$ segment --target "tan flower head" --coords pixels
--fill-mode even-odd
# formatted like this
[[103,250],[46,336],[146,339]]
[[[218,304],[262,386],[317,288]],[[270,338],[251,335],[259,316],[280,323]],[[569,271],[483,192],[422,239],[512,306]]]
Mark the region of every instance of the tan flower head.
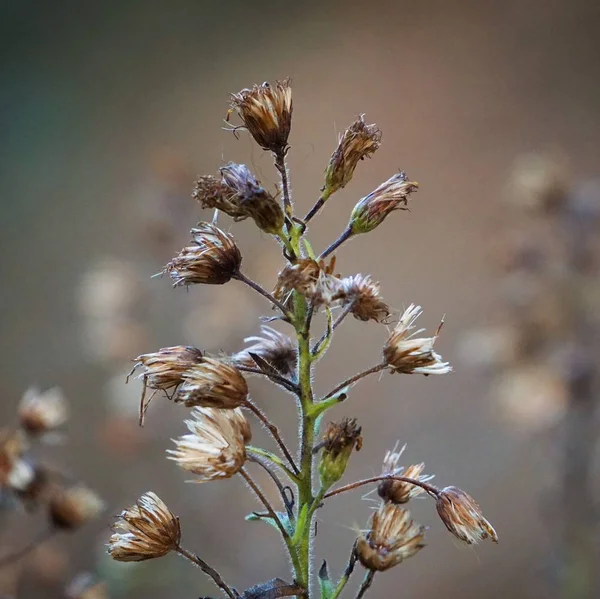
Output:
[[209,209],[217,209],[227,214],[237,220],[243,220],[249,216],[240,205],[239,198],[222,179],[209,175],[199,177],[191,196],[201,204],[202,208]]
[[283,81],[277,81],[274,86],[266,82],[261,85],[255,85],[250,89],[244,89],[237,93],[231,95],[231,107],[240,117],[244,126],[263,149],[278,153],[284,153],[288,146],[288,139],[291,128],[292,110],[292,95],[290,78]]
[[154,492],[148,492],[141,496],[137,503],[121,513],[113,526],[114,533],[109,540],[108,551],[112,558],[118,561],[141,561],[161,557],[178,548],[180,543],[181,533],[179,519],[172,514],[164,502]]
[[188,407],[197,406],[230,409],[243,405],[247,401],[248,389],[246,381],[240,372],[235,366],[214,358],[203,357],[200,362],[190,368],[182,374],[183,382],[175,397],[175,401],[183,403]]
[[251,354],[255,354],[266,361],[282,375],[287,377],[294,375],[296,366],[297,356],[297,351],[296,344],[286,335],[268,326],[262,326],[261,329],[263,336],[253,336],[243,339],[247,343],[254,343],[241,351],[233,355],[231,359],[234,365],[250,368],[258,367]]
[[[409,466],[405,468],[399,464],[402,455],[406,448],[406,444],[397,452],[397,443],[393,450],[386,453],[383,463],[382,471],[382,475],[387,475],[402,476],[425,482],[431,481],[434,477],[433,475],[423,475],[424,463]],[[406,503],[413,498],[424,492],[423,488],[405,482],[394,480],[386,480],[380,482],[378,486],[378,494],[385,501],[389,501],[396,504],[402,504]]]
[[352,234],[366,233],[375,229],[393,210],[408,210],[407,205],[410,194],[418,190],[418,183],[407,179],[406,173],[400,172],[383,183],[368,195],[360,200],[352,211],[349,224]]
[[391,503],[384,503],[372,517],[371,530],[365,535],[361,535],[357,540],[357,553],[360,561],[368,570],[383,571],[399,564],[406,559],[414,555],[425,546],[424,541],[425,527],[414,523],[410,516],[410,512]]
[[485,519],[479,506],[467,493],[456,487],[446,487],[440,493],[436,502],[436,506],[438,513],[448,530],[458,538],[468,544],[476,544],[489,537],[497,544],[498,540],[497,533],[489,522]]
[[231,477],[241,469],[246,459],[246,444],[251,438],[251,433],[249,425],[243,413],[239,408],[231,410],[207,408],[195,408],[192,412],[192,419],[185,421],[190,433],[185,435],[174,441],[176,445],[175,450],[167,450],[170,459],[174,460],[183,469],[198,475],[197,482],[202,482]]
[[174,286],[188,286],[192,284],[225,284],[238,274],[241,264],[242,256],[232,236],[210,223],[202,222],[195,228],[191,230],[193,245],[183,248],[179,254],[165,266],[163,273],[168,273],[174,282]]
[[18,413],[21,426],[28,433],[34,435],[39,435],[55,429],[59,427],[67,421],[68,417],[68,404],[61,391],[57,388],[53,388],[41,393],[37,388],[30,388],[25,393],[19,405]]
[[379,148],[381,140],[381,132],[375,124],[367,125],[364,120],[364,115],[362,115],[340,135],[338,146],[331,157],[326,171],[324,191],[330,194],[346,186],[352,178],[358,162],[371,155]]
[[443,320],[433,337],[425,338],[413,338],[413,335],[420,333],[423,329],[410,333],[414,328],[414,322],[422,312],[421,307],[411,304],[402,316],[399,322],[385,344],[383,352],[385,362],[391,368],[393,373],[397,372],[411,374],[415,373],[427,375],[434,374],[445,374],[451,372],[452,368],[447,362],[443,362],[441,357],[433,349],[443,323]]
[[58,528],[67,529],[71,530],[79,527],[98,516],[104,508],[104,504],[97,494],[81,484],[69,488],[56,490],[52,496],[49,503],[49,512],[52,523]]
[[364,321],[372,320],[381,323],[386,323],[390,315],[390,310],[388,305],[383,301],[379,295],[379,284],[372,281],[370,276],[365,276],[359,274],[341,279],[341,286],[345,305],[351,305],[351,312],[355,318]]

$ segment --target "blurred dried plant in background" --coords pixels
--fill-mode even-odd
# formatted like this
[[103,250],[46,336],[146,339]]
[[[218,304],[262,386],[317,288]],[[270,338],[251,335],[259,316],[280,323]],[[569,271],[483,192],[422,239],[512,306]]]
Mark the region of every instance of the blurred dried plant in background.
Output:
[[[118,517],[107,551],[117,561],[143,561],[176,552],[197,566],[231,599],[316,595],[314,542],[317,510],[338,495],[369,485],[377,485],[380,501],[365,530],[358,533],[345,571],[336,579],[332,579],[325,559],[317,573],[321,599],[335,599],[341,595],[358,562],[366,571],[357,596],[365,596],[376,573],[394,567],[424,548],[425,527],[415,522],[406,506],[417,493],[434,500],[442,523],[459,539],[471,545],[487,538],[499,540],[474,499],[456,487],[440,489],[431,484],[431,476],[422,474],[423,464],[400,466],[401,451],[387,453],[381,475],[338,486],[353,452],[362,449],[362,431],[355,417],[329,423],[320,441],[321,422],[326,413],[351,397],[353,386],[367,376],[382,372],[431,375],[449,373],[451,368],[434,349],[442,325],[429,337],[418,336],[423,330],[414,330],[421,307],[410,303],[387,339],[375,364],[351,376],[320,397],[314,395],[313,374],[320,359],[330,347],[336,330],[350,313],[361,321],[387,325],[394,312],[379,295],[379,287],[368,275],[356,274],[346,277],[336,274],[335,256],[325,262],[347,239],[374,231],[394,210],[405,210],[418,185],[402,172],[395,174],[356,204],[346,228],[321,254],[315,253],[308,239],[308,225],[335,192],[349,184],[360,160],[371,156],[381,145],[381,131],[360,117],[340,137],[325,172],[325,181],[315,206],[302,219],[295,213],[287,164],[293,108],[291,82],[287,80],[264,84],[233,94],[227,121],[235,113],[242,123],[229,125],[236,137],[245,129],[261,148],[271,153],[281,180],[278,195],[270,194],[246,166],[229,162],[218,173],[199,178],[193,195],[204,208],[216,209],[211,222],[201,222],[191,229],[191,242],[166,264],[161,274],[170,276],[175,286],[246,284],[270,304],[273,312],[265,321],[280,321],[290,335],[263,325],[262,336],[248,337],[249,346],[231,355],[208,355],[199,348],[184,346],[168,347],[136,357],[134,370],[143,381],[140,422],[155,396],[191,409],[191,417],[185,421],[189,432],[177,439],[168,456],[200,483],[241,475],[263,508],[247,517],[270,525],[279,533],[289,559],[290,577],[277,578],[240,592],[202,557],[186,549],[180,542],[186,528],[155,493],[149,491]],[[250,278],[234,237],[218,225],[223,212],[235,221],[251,221],[279,245],[287,264],[273,281],[273,293]],[[283,439],[278,428],[251,399],[245,377],[253,375],[267,379],[297,402],[299,446],[298,452]],[[249,416],[256,418],[276,442],[278,453],[253,445]],[[281,506],[275,506],[257,483],[252,468],[264,469],[279,493]],[[325,316],[325,330],[313,337],[320,313]]]

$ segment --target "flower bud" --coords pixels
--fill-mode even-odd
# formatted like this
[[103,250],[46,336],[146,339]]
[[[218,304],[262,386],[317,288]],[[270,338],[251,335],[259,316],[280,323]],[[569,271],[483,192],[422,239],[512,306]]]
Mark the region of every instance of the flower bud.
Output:
[[321,458],[319,465],[319,470],[322,487],[328,488],[341,479],[345,471],[352,452],[355,447],[358,452],[362,446],[361,427],[357,425],[357,419],[344,418],[341,422],[337,423],[330,422],[324,435],[323,448]]
[[49,508],[50,518],[53,524],[58,528],[70,530],[78,528],[99,515],[103,509],[104,505],[102,501],[97,494],[81,484],[67,489],[57,489],[49,501]]
[[497,544],[498,540],[497,533],[489,522],[485,519],[479,506],[467,493],[456,487],[446,487],[440,493],[436,502],[436,507],[439,515],[448,530],[458,538],[468,544],[475,544],[489,537]]
[[347,185],[352,178],[358,162],[370,156],[379,148],[381,140],[381,132],[375,124],[367,125],[364,120],[364,115],[362,115],[340,136],[338,146],[331,157],[325,175],[324,195],[328,196]]
[[53,430],[65,423],[68,417],[68,404],[61,391],[56,388],[41,392],[38,389],[32,388],[27,390],[22,399],[19,406],[19,418],[21,426],[26,432],[32,435],[40,435]]
[[249,425],[243,413],[239,408],[231,410],[207,408],[195,408],[192,412],[192,419],[184,421],[190,433],[175,440],[176,448],[172,450],[167,450],[168,458],[174,461],[182,468],[199,476],[196,482],[205,482],[213,480],[232,477],[241,469],[246,459],[246,444],[251,440],[251,433]]
[[384,571],[399,564],[406,559],[413,556],[425,546],[424,541],[425,527],[414,523],[410,516],[410,512],[391,503],[384,503],[372,517],[371,527],[366,535],[361,535],[357,540],[356,548],[358,557],[364,567],[373,571]]
[[263,149],[279,154],[283,153],[287,150],[293,109],[290,79],[279,81],[273,86],[266,82],[261,85],[255,85],[250,89],[243,89],[239,93],[231,95],[231,106],[238,114],[242,121],[244,126]]
[[445,374],[451,372],[452,368],[447,362],[443,362],[441,356],[434,351],[434,346],[443,322],[439,326],[433,337],[412,339],[414,334],[420,333],[423,329],[410,334],[410,331],[415,328],[414,323],[422,311],[420,306],[411,304],[402,316],[399,322],[388,339],[383,350],[384,361],[391,369],[392,373],[421,374],[427,375],[434,374]]
[[179,519],[171,513],[165,503],[154,492],[148,492],[141,496],[135,505],[121,512],[113,527],[114,534],[110,538],[108,546],[108,552],[112,558],[118,561],[141,561],[161,557],[178,548],[180,543],[181,533]]
[[245,379],[236,367],[218,359],[203,357],[200,362],[190,368],[182,374],[183,382],[175,397],[175,401],[184,403],[187,408],[196,406],[228,409],[232,409],[244,404],[248,395],[248,387]]
[[164,267],[163,274],[167,272],[174,282],[174,286],[188,286],[192,284],[224,284],[236,276],[241,266],[242,256],[232,236],[210,223],[203,222],[198,224],[191,232],[193,238],[191,246],[183,248],[179,254]]
[[389,179],[359,201],[351,213],[349,227],[352,234],[357,234],[370,232],[380,225],[391,212],[397,210],[408,210],[407,205],[410,194],[418,190],[418,183],[409,181],[405,173],[400,172]]
[[246,166],[234,163],[230,163],[221,169],[222,182],[229,191],[233,201],[237,204],[239,212],[243,215],[252,217],[259,228],[263,231],[270,234],[276,234],[280,232],[284,224],[284,216],[283,211],[278,201],[262,187],[260,183],[249,170]]

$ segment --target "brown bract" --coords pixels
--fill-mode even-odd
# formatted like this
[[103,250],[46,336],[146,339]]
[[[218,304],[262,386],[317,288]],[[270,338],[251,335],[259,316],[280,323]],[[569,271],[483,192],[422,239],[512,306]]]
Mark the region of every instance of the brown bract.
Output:
[[365,276],[359,274],[341,279],[341,287],[343,295],[344,305],[351,305],[350,311],[358,320],[367,321],[372,320],[379,323],[387,323],[390,313],[389,306],[383,301],[379,295],[380,288],[378,283],[373,282],[369,275]]
[[498,540],[497,533],[489,522],[485,519],[479,506],[471,496],[457,487],[446,487],[440,493],[436,502],[436,506],[438,513],[448,530],[458,538],[468,544],[476,544],[489,537],[497,544]]
[[97,494],[83,485],[79,485],[64,489],[57,489],[52,496],[49,503],[49,511],[51,522],[58,528],[71,530],[78,528],[100,514],[104,506],[103,502]]
[[410,512],[391,503],[385,503],[373,514],[370,532],[365,535],[361,535],[357,540],[356,548],[359,559],[365,568],[376,571],[384,571],[399,564],[406,559],[413,556],[425,546],[424,539],[425,527],[414,523],[410,516]]
[[357,203],[351,214],[349,226],[353,234],[365,233],[374,230],[393,210],[407,210],[409,195],[418,190],[418,182],[409,181],[405,173],[400,172],[383,183]]
[[202,222],[195,228],[191,230],[192,238],[192,245],[183,248],[179,254],[165,266],[163,273],[169,274],[173,281],[173,286],[188,286],[192,284],[224,284],[233,278],[239,271],[242,259],[241,254],[232,236],[210,223]]
[[163,501],[154,492],[148,492],[141,496],[137,503],[121,513],[113,526],[114,533],[109,540],[108,551],[112,558],[118,561],[141,561],[163,556],[179,547],[181,535],[179,519],[171,512]]
[[195,408],[192,412],[192,419],[184,421],[190,432],[174,441],[176,445],[175,450],[167,450],[169,459],[173,460],[182,468],[197,475],[196,482],[205,482],[218,479],[229,478],[237,473],[242,467],[246,459],[246,444],[251,438],[251,430],[242,410],[238,408],[231,410],[207,408]]
[[202,208],[209,209],[217,209],[232,217],[237,221],[247,218],[248,214],[244,211],[240,205],[239,199],[229,186],[224,183],[222,179],[209,175],[198,178],[192,196],[195,199],[201,204]]
[[266,82],[261,85],[255,85],[250,89],[244,89],[237,93],[231,95],[231,107],[240,117],[244,126],[263,149],[272,151],[277,154],[282,154],[287,150],[293,110],[292,99],[291,82],[289,78],[282,81],[277,81],[274,86]]
[[364,115],[362,115],[340,135],[338,146],[332,155],[326,170],[324,191],[330,194],[346,186],[352,178],[358,162],[370,156],[380,147],[382,133],[375,124],[367,125],[364,120]]
[[362,446],[361,428],[357,423],[357,418],[343,418],[339,423],[329,422],[323,440],[323,451],[328,453],[335,458],[349,447],[353,449],[355,446],[358,452]]
[[263,336],[253,336],[243,339],[247,343],[253,344],[230,357],[234,365],[250,368],[257,368],[257,365],[251,354],[254,354],[265,360],[283,376],[291,376],[295,373],[297,358],[297,347],[290,337],[268,326],[262,326],[261,329]]
[[242,405],[246,402],[248,394],[248,387],[245,379],[236,367],[221,360],[204,356],[201,361],[184,372],[182,376],[183,382],[174,398],[176,402],[184,403],[187,408],[196,406],[218,408],[231,409]]

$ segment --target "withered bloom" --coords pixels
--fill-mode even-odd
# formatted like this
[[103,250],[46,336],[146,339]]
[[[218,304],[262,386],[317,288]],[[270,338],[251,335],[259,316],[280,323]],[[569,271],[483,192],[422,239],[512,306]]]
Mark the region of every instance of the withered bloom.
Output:
[[237,220],[243,220],[249,216],[240,205],[239,198],[223,180],[211,175],[207,175],[199,178],[191,196],[201,204],[202,208],[209,209],[217,209],[227,214]]
[[202,222],[195,228],[191,230],[193,245],[183,248],[179,254],[165,266],[163,273],[168,273],[174,282],[174,286],[188,286],[192,284],[224,284],[231,280],[239,271],[241,264],[242,256],[232,236],[210,223]]
[[489,537],[497,544],[498,540],[497,533],[489,522],[485,519],[479,506],[472,497],[457,487],[446,487],[440,493],[436,502],[436,506],[438,513],[448,530],[458,538],[468,544],[475,544]]
[[66,422],[68,418],[68,404],[62,393],[59,389],[55,388],[42,392],[35,388],[30,388],[25,393],[19,405],[18,413],[21,426],[26,432],[32,435],[39,435],[48,432],[57,428]]
[[324,264],[309,258],[299,258],[293,264],[289,264],[279,273],[277,285],[274,291],[275,298],[285,301],[291,290],[295,290],[309,300],[313,306],[330,306],[343,298],[343,291],[340,279],[329,273]]
[[180,543],[181,533],[179,519],[171,513],[165,503],[154,492],[148,492],[140,497],[136,504],[121,512],[113,527],[114,534],[110,538],[108,546],[108,552],[112,558],[118,561],[141,561],[161,557],[178,548]]
[[218,479],[229,478],[237,473],[242,467],[246,459],[246,444],[251,440],[251,433],[249,425],[241,409],[237,408],[232,410],[205,408],[195,408],[192,412],[192,419],[184,421],[191,433],[185,435],[174,441],[177,449],[167,451],[169,459],[173,460],[183,469],[198,475],[197,482],[205,482]]
[[72,530],[81,526],[99,515],[103,509],[104,505],[102,501],[96,493],[82,485],[77,485],[69,488],[56,490],[52,496],[49,503],[49,511],[51,522],[58,528]]
[[424,539],[425,527],[414,523],[410,516],[410,512],[391,503],[384,503],[372,517],[371,530],[365,535],[361,535],[357,540],[357,552],[359,560],[365,568],[375,571],[384,571],[399,564],[406,559],[414,555],[425,546]]
[[246,166],[234,163],[230,163],[221,169],[222,182],[229,190],[240,211],[243,215],[252,217],[259,228],[266,233],[275,234],[280,232],[284,224],[284,214],[279,202],[268,192],[262,186]]
[[248,395],[248,387],[245,379],[236,367],[221,360],[204,356],[199,362],[184,372],[182,376],[183,381],[175,397],[175,401],[183,403],[188,407],[196,406],[229,409],[235,408],[245,403]]
[[341,279],[341,286],[344,304],[351,305],[351,312],[357,320],[367,321],[372,320],[379,323],[386,323],[390,315],[390,310],[388,305],[383,301],[379,295],[380,285],[372,281],[369,275],[365,276],[359,274]]
[[[424,463],[408,466],[406,469],[398,464],[406,446],[405,444],[399,451],[396,451],[397,444],[393,450],[386,453],[383,463],[382,471],[382,475],[404,476],[427,483],[435,477],[432,475],[423,475]],[[385,501],[389,501],[396,504],[403,504],[425,491],[421,487],[397,480],[384,480],[379,483],[377,490],[380,497]]]
[[375,124],[367,125],[364,120],[364,115],[362,115],[340,135],[338,146],[331,156],[325,175],[325,181],[324,192],[329,195],[346,186],[352,178],[357,165],[359,161],[371,156],[379,148],[381,141],[381,132]]
[[422,312],[421,307],[411,304],[402,316],[399,322],[385,344],[383,352],[385,362],[392,369],[392,373],[422,374],[426,375],[435,374],[445,374],[451,372],[452,368],[447,362],[443,362],[441,356],[434,351],[434,345],[441,327],[442,322],[433,337],[425,338],[413,338],[413,335],[420,333],[423,329],[410,333],[414,328],[414,322]]
[[287,377],[294,375],[297,358],[297,350],[296,345],[290,337],[268,326],[262,326],[261,329],[263,336],[253,336],[243,339],[247,343],[254,343],[241,351],[233,355],[231,359],[234,365],[250,368],[256,368],[257,365],[251,354],[255,354],[266,361],[282,375]]
[[231,106],[241,118],[244,126],[262,148],[280,154],[287,150],[293,110],[292,99],[291,82],[289,78],[278,82],[273,86],[266,82],[261,85],[255,85],[250,89],[244,89],[237,93],[231,95]]
[[353,450],[359,451],[362,446],[361,426],[358,426],[356,418],[344,418],[338,423],[330,422],[327,427],[322,444],[323,449],[319,466],[319,471],[322,485],[326,488],[328,488],[340,479],[344,473]]
[[418,190],[418,182],[409,181],[405,173],[400,172],[383,183],[373,191],[358,202],[351,214],[349,228],[352,234],[357,234],[370,232],[380,225],[391,212],[397,210],[407,210],[409,195]]

